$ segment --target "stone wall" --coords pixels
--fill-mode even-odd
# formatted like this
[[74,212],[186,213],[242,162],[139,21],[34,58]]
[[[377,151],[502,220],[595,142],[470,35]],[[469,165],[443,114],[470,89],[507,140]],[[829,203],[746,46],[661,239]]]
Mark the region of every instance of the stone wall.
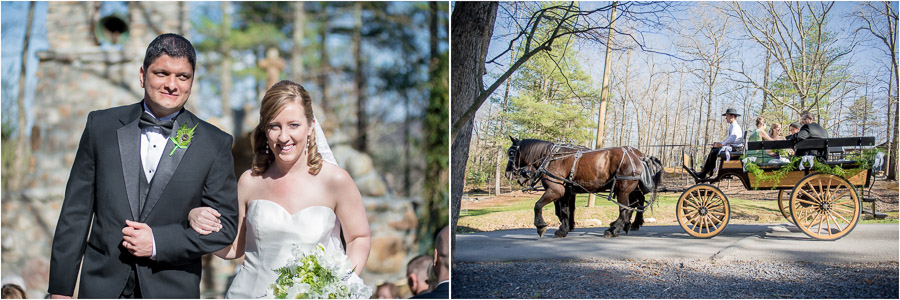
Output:
[[[32,151],[28,161],[28,169],[14,175],[25,177],[25,187],[19,190],[2,190],[2,241],[2,266],[0,270],[4,276],[22,276],[30,298],[43,298],[46,294],[49,269],[50,246],[64,195],[65,187],[87,115],[90,111],[134,103],[144,95],[139,83],[138,73],[147,44],[158,34],[168,32],[186,32],[190,23],[178,20],[187,20],[187,2],[129,2],[130,39],[121,47],[100,47],[94,44],[90,30],[93,2],[49,2],[46,33],[51,48],[39,53],[38,82],[34,103],[35,126],[32,132]],[[371,158],[341,145],[339,137],[338,144],[332,143],[342,166],[349,169],[364,195],[364,202],[372,231],[372,250],[362,278],[372,286],[385,282],[403,284],[407,260],[418,254],[415,238],[418,199],[395,199],[386,189],[380,175],[371,167]],[[203,297],[222,297],[229,276],[239,262],[208,257],[204,275]]]

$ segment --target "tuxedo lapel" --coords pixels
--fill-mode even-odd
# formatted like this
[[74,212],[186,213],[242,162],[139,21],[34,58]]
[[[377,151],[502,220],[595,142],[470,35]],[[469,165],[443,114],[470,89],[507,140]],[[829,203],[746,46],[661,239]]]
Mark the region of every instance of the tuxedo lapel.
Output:
[[[138,220],[142,222],[146,219],[159,200],[161,195],[172,178],[186,152],[192,148],[193,140],[187,149],[181,147],[173,152],[175,145],[170,137],[176,137],[176,133],[182,124],[186,124],[187,128],[191,128],[198,123],[194,115],[185,109],[176,119],[171,133],[158,164],[157,172],[153,177],[146,201]],[[195,130],[194,135],[199,134]],[[173,153],[170,157],[169,153]]]
[[140,211],[139,204],[139,173],[141,169],[140,144],[141,130],[138,125],[138,120],[141,112],[139,103],[124,116],[119,120],[124,126],[117,130],[117,136],[120,156],[125,185],[126,194],[131,210],[132,216],[132,220],[137,220]]

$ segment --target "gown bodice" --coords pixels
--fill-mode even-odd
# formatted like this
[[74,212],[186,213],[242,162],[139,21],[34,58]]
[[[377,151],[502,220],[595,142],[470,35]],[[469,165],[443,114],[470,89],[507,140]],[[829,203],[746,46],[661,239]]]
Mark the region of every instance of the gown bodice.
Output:
[[340,239],[340,224],[333,210],[325,206],[310,206],[292,214],[275,202],[261,199],[251,201],[246,212],[245,258],[243,264],[234,279],[226,294],[226,298],[270,298],[274,295],[268,295],[267,290],[277,277],[275,270],[284,266],[290,258],[295,244],[314,244],[321,243],[327,251],[344,251]]

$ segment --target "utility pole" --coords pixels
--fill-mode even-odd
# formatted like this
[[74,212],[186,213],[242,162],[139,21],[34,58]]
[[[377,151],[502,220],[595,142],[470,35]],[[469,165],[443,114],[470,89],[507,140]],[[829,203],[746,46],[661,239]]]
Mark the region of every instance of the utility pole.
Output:
[[[604,70],[601,89],[601,98],[599,106],[599,113],[597,129],[597,134],[594,149],[599,149],[603,147],[603,136],[605,124],[605,113],[608,101],[609,89],[609,85],[611,50],[612,37],[614,33],[614,26],[616,9],[618,1],[614,1],[610,13],[610,22],[607,39],[604,66]],[[595,204],[595,196],[591,193],[589,196],[587,207],[593,207]]]

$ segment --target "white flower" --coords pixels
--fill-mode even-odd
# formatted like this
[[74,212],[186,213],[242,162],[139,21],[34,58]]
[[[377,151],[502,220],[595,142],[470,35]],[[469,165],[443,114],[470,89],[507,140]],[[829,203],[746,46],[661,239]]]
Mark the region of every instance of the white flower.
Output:
[[283,268],[275,270],[280,275],[270,287],[270,294],[278,298],[368,298],[372,293],[371,287],[366,286],[359,277],[352,273],[352,265],[347,256],[341,251],[327,251],[323,245],[319,244],[313,245],[308,244],[304,245],[296,245],[292,251],[293,256]]

